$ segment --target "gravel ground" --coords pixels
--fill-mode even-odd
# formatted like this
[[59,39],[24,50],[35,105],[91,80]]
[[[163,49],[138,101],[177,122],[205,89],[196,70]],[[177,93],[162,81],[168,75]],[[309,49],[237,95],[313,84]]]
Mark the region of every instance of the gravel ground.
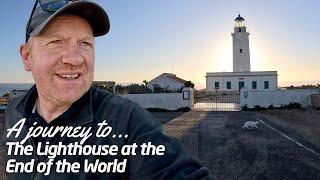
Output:
[[[271,124],[268,120],[255,113],[237,112],[188,112],[164,125],[166,133],[181,140],[192,153],[200,158],[205,165],[220,179],[320,179],[320,157],[311,153],[307,150],[290,141],[270,128],[260,124],[258,129],[250,130],[244,130],[240,127],[248,120],[255,121],[258,117]],[[291,137],[293,134],[287,134]]]
[[314,110],[310,109],[302,110],[282,110],[274,109],[276,110],[271,110],[261,111],[261,115],[276,124],[282,127],[287,129],[291,129],[295,131],[305,139],[315,144],[320,146],[320,110]]

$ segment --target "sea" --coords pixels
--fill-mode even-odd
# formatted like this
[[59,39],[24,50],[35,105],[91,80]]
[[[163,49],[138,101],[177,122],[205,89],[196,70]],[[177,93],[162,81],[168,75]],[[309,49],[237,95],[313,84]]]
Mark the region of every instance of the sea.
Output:
[[0,83],[0,97],[2,97],[5,93],[9,93],[12,90],[26,90],[31,88],[34,84],[32,83]]

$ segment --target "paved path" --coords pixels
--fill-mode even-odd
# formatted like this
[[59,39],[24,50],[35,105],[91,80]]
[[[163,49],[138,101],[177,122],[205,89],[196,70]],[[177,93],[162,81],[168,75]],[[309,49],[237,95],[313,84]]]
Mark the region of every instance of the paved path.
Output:
[[[281,127],[274,126],[268,119],[259,116],[258,114],[245,112],[214,112],[192,111],[175,118],[164,125],[165,132],[169,135],[178,138],[192,153],[200,158],[206,166],[210,168],[219,179],[320,179],[320,157],[287,138],[274,130],[276,129],[294,139],[298,138],[299,142],[306,145],[314,150],[318,152],[317,146],[309,146],[308,142],[297,137],[300,137],[293,132],[289,131],[282,132]],[[244,130],[241,128],[246,121],[256,121],[258,117],[270,126],[270,127],[260,123],[258,129],[250,130]]]

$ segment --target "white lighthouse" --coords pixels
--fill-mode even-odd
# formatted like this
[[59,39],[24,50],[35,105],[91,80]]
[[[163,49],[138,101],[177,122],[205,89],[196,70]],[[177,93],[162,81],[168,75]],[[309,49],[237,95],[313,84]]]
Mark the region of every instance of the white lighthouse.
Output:
[[235,23],[234,32],[232,33],[233,43],[233,72],[248,72],[251,70],[250,67],[250,60],[249,41],[249,34],[250,33],[246,32],[246,27],[244,23],[244,18],[240,16],[240,13],[236,19],[235,18]]
[[244,22],[244,18],[239,15],[235,19],[234,33],[232,33],[233,51],[233,72],[206,72],[206,91],[238,91],[244,87],[251,90],[272,90],[277,89],[277,71],[251,71],[250,62],[249,39],[249,34],[246,29]]

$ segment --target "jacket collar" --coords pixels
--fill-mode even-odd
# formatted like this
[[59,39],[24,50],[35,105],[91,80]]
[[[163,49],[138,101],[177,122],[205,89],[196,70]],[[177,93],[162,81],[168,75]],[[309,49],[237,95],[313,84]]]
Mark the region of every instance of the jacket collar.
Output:
[[[93,121],[93,117],[94,117],[93,113],[92,102],[92,92],[91,87],[84,95],[70,106],[70,108],[58,117],[49,123],[49,124],[56,125],[64,125],[77,126],[85,124],[90,122]],[[36,100],[38,96],[36,85],[34,85],[21,100],[16,104],[15,109],[22,117],[23,118],[29,118],[31,114]]]

